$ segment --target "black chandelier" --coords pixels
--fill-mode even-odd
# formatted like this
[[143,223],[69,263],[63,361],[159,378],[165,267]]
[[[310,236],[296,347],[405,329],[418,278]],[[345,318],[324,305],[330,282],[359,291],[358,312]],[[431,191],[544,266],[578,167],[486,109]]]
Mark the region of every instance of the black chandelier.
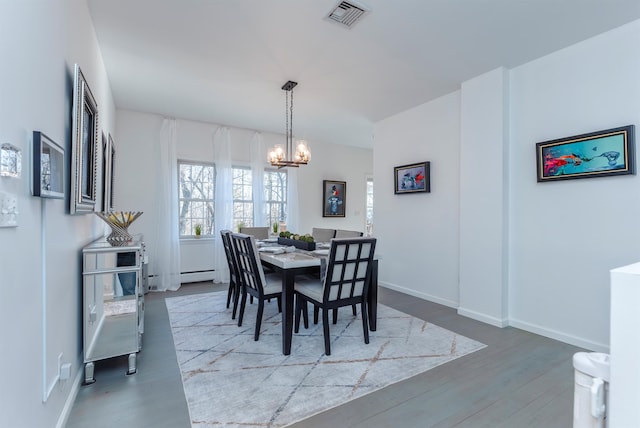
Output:
[[280,88],[285,91],[285,97],[286,101],[285,106],[286,122],[285,133],[286,141],[285,146],[277,145],[270,149],[268,155],[268,160],[272,166],[277,166],[278,168],[287,167],[297,167],[308,164],[310,157],[310,152],[306,143],[303,139],[296,142],[295,151],[294,148],[294,141],[292,129],[293,113],[293,90],[298,82],[288,81]]

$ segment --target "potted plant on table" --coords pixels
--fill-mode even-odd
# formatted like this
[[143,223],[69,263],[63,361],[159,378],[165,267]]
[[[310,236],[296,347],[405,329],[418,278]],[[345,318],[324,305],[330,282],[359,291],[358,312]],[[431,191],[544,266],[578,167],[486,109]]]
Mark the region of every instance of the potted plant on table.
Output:
[[280,232],[277,242],[281,245],[294,246],[297,248],[309,251],[316,250],[316,245],[314,239],[310,234],[301,235],[292,233],[288,231]]

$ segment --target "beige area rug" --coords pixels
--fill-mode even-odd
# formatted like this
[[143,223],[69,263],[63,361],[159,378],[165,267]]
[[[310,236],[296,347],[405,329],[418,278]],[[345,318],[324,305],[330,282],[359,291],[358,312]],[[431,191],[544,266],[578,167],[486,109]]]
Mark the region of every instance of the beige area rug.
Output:
[[282,427],[415,375],[485,347],[480,343],[383,305],[378,307],[378,330],[370,334],[370,344],[364,345],[361,318],[353,316],[349,307],[340,309],[338,324],[330,326],[332,338],[332,356],[325,356],[321,321],[315,326],[310,315],[310,328],[306,331],[302,325],[299,333],[293,335],[291,356],[284,356],[281,351],[281,319],[276,302],[266,303],[260,340],[256,343],[253,338],[257,305],[247,305],[242,328],[232,319],[230,309],[226,309],[226,292],[215,292],[166,299],[176,352],[193,428],[217,427]]

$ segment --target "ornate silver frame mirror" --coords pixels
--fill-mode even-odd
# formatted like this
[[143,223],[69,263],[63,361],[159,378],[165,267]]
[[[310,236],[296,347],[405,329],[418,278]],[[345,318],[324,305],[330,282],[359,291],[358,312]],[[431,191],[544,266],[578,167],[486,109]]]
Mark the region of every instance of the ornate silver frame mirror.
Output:
[[107,140],[103,135],[104,144],[103,165],[103,212],[111,212],[114,208],[113,188],[114,180],[115,146],[110,133]]
[[73,105],[72,126],[72,161],[70,199],[70,214],[82,214],[94,212],[97,198],[97,174],[98,142],[98,110],[96,101],[78,65],[76,63],[74,73]]

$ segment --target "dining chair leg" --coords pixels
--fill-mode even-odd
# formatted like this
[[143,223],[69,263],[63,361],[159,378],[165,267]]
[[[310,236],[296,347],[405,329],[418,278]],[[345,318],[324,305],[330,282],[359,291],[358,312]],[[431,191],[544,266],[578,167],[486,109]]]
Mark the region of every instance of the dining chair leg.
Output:
[[227,310],[230,306],[231,300],[233,296],[234,292],[235,286],[232,281],[231,283],[230,281],[227,297],[226,306]]
[[314,324],[318,324],[319,312],[319,307],[314,305]]
[[368,322],[368,318],[366,305],[366,301],[362,300],[364,301],[361,304],[362,317],[363,328],[364,338],[365,344],[369,344],[369,337]]
[[295,304],[295,313],[294,330],[295,334],[299,332],[300,320],[301,316],[303,317],[303,321],[305,329],[309,329],[307,302],[306,300],[296,295]]
[[247,298],[247,294],[245,291],[243,294],[242,292],[242,297],[240,305],[240,311],[238,317],[238,327],[242,326],[242,322],[246,303]]
[[308,312],[308,305],[306,300],[302,299],[301,303],[301,307],[303,318],[304,325],[305,329],[309,329]]
[[323,308],[322,312],[323,314],[323,329],[325,348],[325,353],[327,356],[331,354],[330,346],[330,342],[329,323],[328,309]]
[[353,305],[352,306],[352,310],[353,316],[356,316],[357,314],[357,309],[355,304]]
[[234,294],[233,298],[234,298],[232,314],[232,319],[235,319],[236,317],[238,307],[239,299],[241,293],[241,289],[240,284],[234,284],[234,290],[233,294]]
[[280,314],[282,311],[282,304],[281,297],[277,297],[277,300],[278,310]]
[[294,329],[294,333],[298,333],[299,331],[301,313],[302,309],[301,303],[301,299],[299,296],[295,296],[295,306]]
[[264,307],[264,301],[259,299],[258,306],[258,308],[256,318],[256,324],[254,336],[254,340],[257,341],[259,340],[259,336],[261,325]]
[[338,314],[338,308],[336,308],[332,310],[333,314],[333,324],[337,324]]

